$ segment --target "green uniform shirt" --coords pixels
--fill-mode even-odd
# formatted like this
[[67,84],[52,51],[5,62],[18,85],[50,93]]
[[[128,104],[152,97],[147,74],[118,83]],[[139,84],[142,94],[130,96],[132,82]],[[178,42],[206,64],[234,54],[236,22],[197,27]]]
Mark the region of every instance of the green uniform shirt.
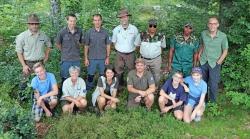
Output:
[[44,33],[39,31],[37,34],[33,35],[32,34],[29,30],[23,32],[16,37],[16,52],[18,53],[22,53],[24,57],[24,60],[32,61],[36,61],[44,59],[45,55],[45,46],[50,47],[52,47],[50,40]]
[[193,56],[198,50],[199,46],[199,42],[197,38],[195,36],[191,35],[188,40],[185,41],[183,34],[179,34],[175,36],[170,40],[170,47],[173,48],[174,48],[173,60],[172,64],[173,70],[178,71],[180,71],[184,73],[184,75],[189,75],[191,70],[193,66]]
[[128,74],[127,81],[127,85],[133,85],[133,88],[144,91],[148,89],[151,84],[155,84],[153,76],[150,71],[145,70],[143,75],[142,77],[138,77],[136,74],[136,70],[131,70]]
[[207,62],[213,69],[216,65],[217,60],[220,58],[220,57],[224,49],[228,49],[228,42],[226,34],[218,30],[218,31],[215,37],[213,38],[211,38],[211,37],[208,30],[206,30],[201,33],[201,42],[204,46],[203,53],[202,51],[200,62],[201,65],[205,64]]

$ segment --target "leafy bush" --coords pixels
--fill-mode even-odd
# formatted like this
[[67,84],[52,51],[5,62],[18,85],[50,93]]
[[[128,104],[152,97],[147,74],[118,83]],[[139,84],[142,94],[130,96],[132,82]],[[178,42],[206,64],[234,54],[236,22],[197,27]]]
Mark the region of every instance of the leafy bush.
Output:
[[250,97],[249,95],[245,93],[241,93],[232,91],[230,91],[226,93],[226,96],[229,98],[231,103],[238,106],[242,106],[242,108],[244,108],[249,109],[250,107]]

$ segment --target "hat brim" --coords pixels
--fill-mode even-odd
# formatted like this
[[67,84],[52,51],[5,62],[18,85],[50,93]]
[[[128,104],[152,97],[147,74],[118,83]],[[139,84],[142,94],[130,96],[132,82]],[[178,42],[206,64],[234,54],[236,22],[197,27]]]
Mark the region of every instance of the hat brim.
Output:
[[25,23],[29,24],[40,24],[40,22],[35,21],[32,21],[28,22]]
[[120,14],[122,15],[117,15],[117,18],[120,18],[124,16],[133,16],[130,14]]

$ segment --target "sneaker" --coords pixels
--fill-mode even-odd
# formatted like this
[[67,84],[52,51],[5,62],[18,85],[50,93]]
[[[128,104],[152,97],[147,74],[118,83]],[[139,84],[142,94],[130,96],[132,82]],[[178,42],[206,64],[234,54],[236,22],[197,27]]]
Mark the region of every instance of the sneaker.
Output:
[[201,116],[197,116],[196,114],[196,117],[194,119],[195,122],[200,122],[201,120]]

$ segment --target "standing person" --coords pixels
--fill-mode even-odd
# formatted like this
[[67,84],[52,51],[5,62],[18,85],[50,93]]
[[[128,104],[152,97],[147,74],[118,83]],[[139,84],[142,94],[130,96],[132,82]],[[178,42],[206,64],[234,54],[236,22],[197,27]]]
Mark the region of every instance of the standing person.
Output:
[[202,46],[199,52],[200,58],[200,62],[203,73],[203,79],[208,83],[209,91],[209,100],[212,102],[216,102],[218,87],[218,86],[220,79],[220,75],[221,65],[226,57],[228,52],[228,42],[226,34],[218,30],[219,24],[217,17],[210,17],[207,24],[208,28],[208,30],[204,30],[201,34],[201,46]]
[[170,110],[173,109],[174,115],[178,120],[182,120],[183,116],[184,103],[186,102],[186,93],[184,93],[189,91],[187,86],[183,83],[183,76],[181,72],[175,72],[172,77],[172,78],[167,80],[162,87],[162,88],[160,91],[159,104],[161,112],[161,114],[166,113]]
[[196,66],[198,63],[198,53],[199,43],[197,38],[192,34],[193,30],[193,27],[191,23],[186,23],[183,28],[183,32],[176,35],[170,40],[170,45],[169,56],[168,61],[167,72],[170,72],[170,76],[177,71],[179,71],[183,73],[185,77],[190,75],[192,67]]
[[166,46],[165,36],[163,34],[159,33],[157,33],[157,20],[155,19],[150,19],[148,22],[148,28],[147,32],[143,32],[139,35],[137,37],[135,43],[135,45],[140,46],[140,52],[141,56],[144,60],[148,68],[151,72],[153,74],[156,86],[157,88],[159,85],[161,75],[160,74],[161,70],[162,58],[161,59],[162,48],[165,48]]
[[84,80],[80,77],[79,78],[80,72],[80,68],[76,66],[71,66],[69,69],[69,71],[70,77],[64,81],[62,89],[63,94],[61,99],[62,101],[62,109],[64,113],[71,113],[78,110],[81,111],[83,111],[85,107],[86,109],[87,104],[86,95],[87,91],[86,90],[86,85]]
[[99,77],[96,89],[92,95],[92,100],[93,106],[95,106],[97,102],[100,112],[101,112],[105,111],[103,110],[109,108],[115,109],[116,108],[116,104],[120,101],[119,100],[117,97],[117,93],[118,85],[119,85],[118,80],[115,76],[115,72],[113,66],[109,65],[105,68],[105,70],[104,75]]
[[205,111],[205,98],[207,91],[207,85],[205,81],[203,80],[202,79],[202,69],[198,67],[193,67],[192,70],[191,76],[186,77],[184,80],[184,81],[188,86],[189,87],[187,100],[185,105],[184,108],[184,114],[183,118],[184,122],[189,123],[193,120],[197,121],[196,122],[200,121],[204,111]]
[[32,80],[31,83],[31,87],[32,87],[34,91],[34,95],[32,111],[33,116],[36,122],[39,122],[44,111],[47,117],[51,117],[53,108],[57,105],[57,100],[58,88],[56,80],[54,74],[47,72],[46,71],[42,63],[41,62],[37,62],[39,63],[34,64],[33,69],[36,75]]
[[96,69],[98,66],[99,76],[105,75],[104,74],[105,65],[109,65],[110,47],[111,40],[110,42],[108,32],[106,29],[102,28],[102,17],[100,14],[96,14],[94,15],[93,16],[93,21],[94,27],[88,30],[85,37],[85,46],[84,53],[85,59],[84,63],[87,68],[88,73],[87,80],[87,90],[89,90],[93,88],[94,86],[94,75],[96,71]]
[[60,31],[57,36],[56,43],[57,48],[61,51],[61,60],[60,67],[61,65],[60,73],[62,80],[62,84],[64,80],[66,80],[69,76],[69,68],[72,66],[76,66],[80,67],[80,46],[83,45],[84,41],[84,37],[83,32],[80,28],[76,26],[77,19],[75,15],[74,14],[70,14],[66,17],[67,23],[67,27],[65,27],[61,30]]
[[125,67],[126,65],[129,71],[133,69],[134,69],[135,55],[134,50],[135,52],[135,47],[134,42],[138,34],[138,30],[134,25],[130,24],[129,23],[129,16],[131,16],[131,14],[129,14],[127,9],[121,9],[119,12],[117,17],[120,19],[120,25],[114,28],[113,32],[112,41],[114,45],[116,50],[115,65],[115,71],[116,71],[119,82],[120,85],[124,85],[124,84],[123,76]]
[[35,63],[40,62],[46,63],[49,57],[49,53],[52,46],[49,38],[42,32],[39,29],[40,22],[38,16],[35,14],[31,14],[28,16],[28,20],[27,22],[28,26],[28,30],[25,31],[20,34],[16,37],[16,50],[15,50],[17,53],[18,59],[22,66],[22,80],[20,84],[20,89],[23,90],[26,88],[26,83],[28,79],[28,78],[33,71],[32,68]]
[[139,58],[134,62],[136,63],[135,65],[136,69],[132,70],[128,73],[127,82],[127,88],[129,93],[127,107],[130,108],[139,106],[141,103],[145,103],[146,106],[148,110],[151,110],[154,100],[154,93],[156,89],[154,80],[153,76],[150,71],[146,70],[146,67],[144,59],[140,58]]

